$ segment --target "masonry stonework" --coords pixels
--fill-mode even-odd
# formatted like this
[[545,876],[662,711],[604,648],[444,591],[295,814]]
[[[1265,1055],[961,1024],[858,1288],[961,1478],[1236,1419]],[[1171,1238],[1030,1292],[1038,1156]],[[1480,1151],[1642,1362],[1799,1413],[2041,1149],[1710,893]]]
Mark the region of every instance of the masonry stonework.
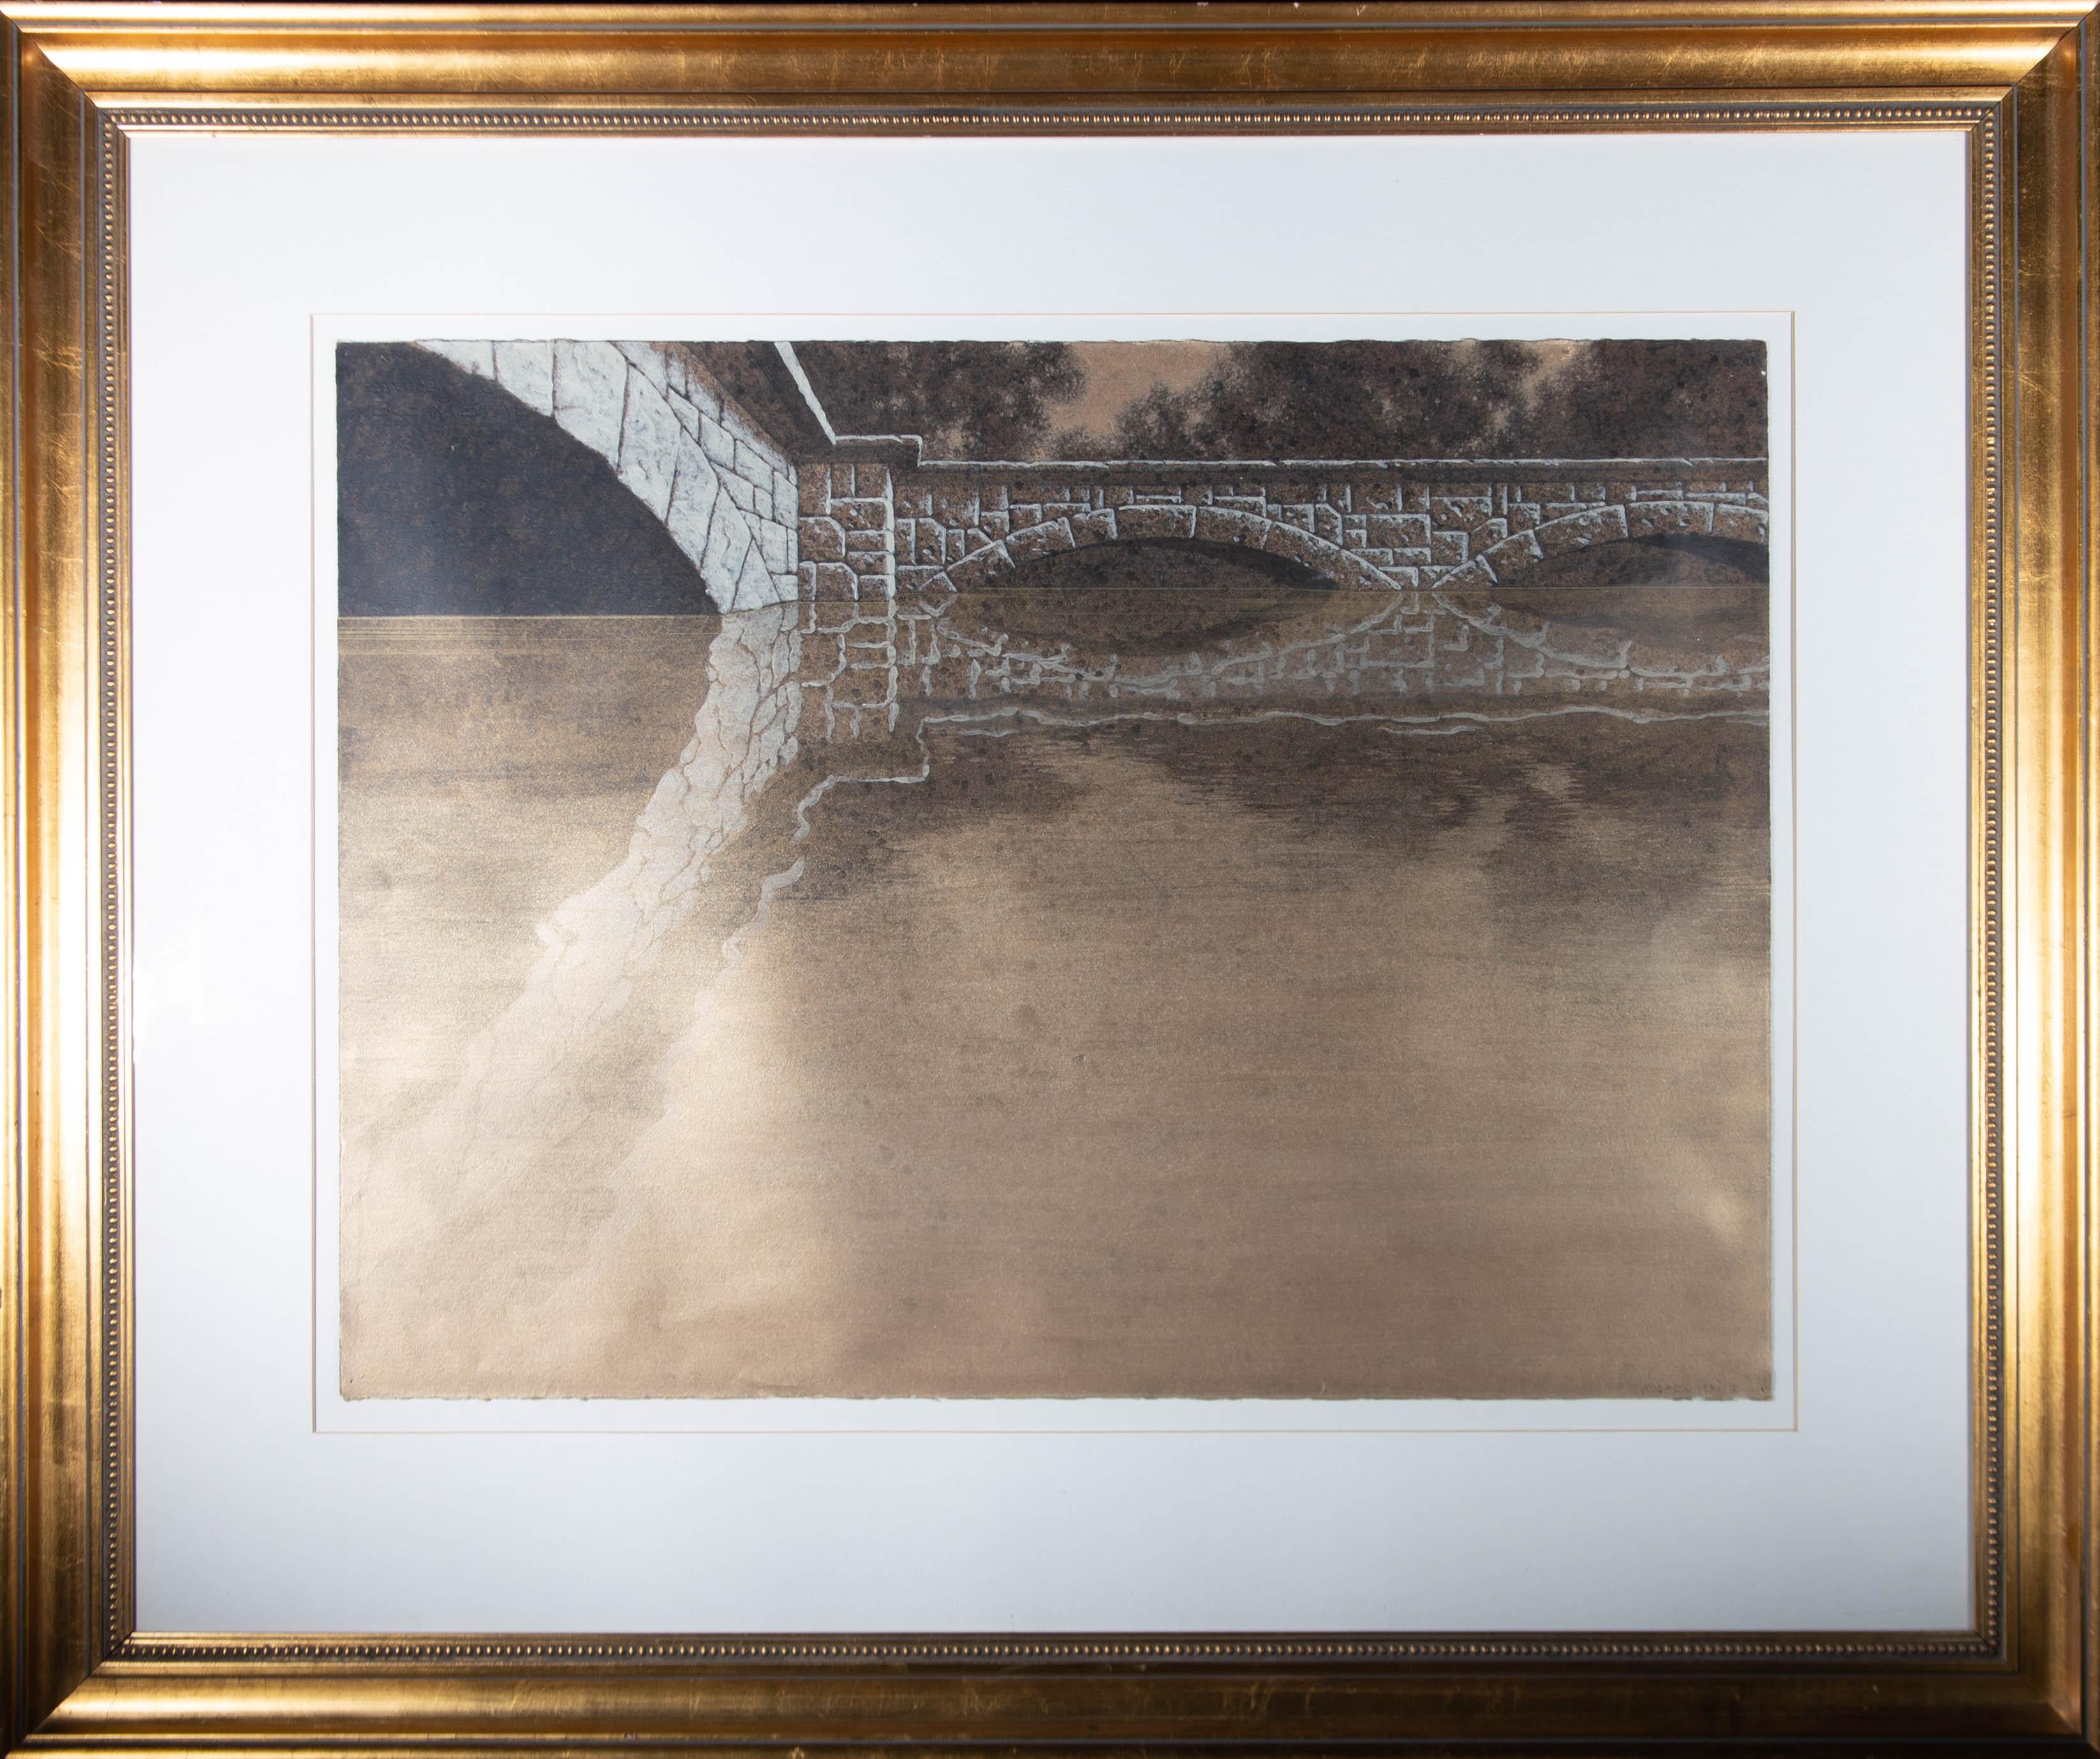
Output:
[[[1691,537],[1768,547],[1769,511],[1762,461],[1437,461],[981,463],[922,460],[915,440],[846,439],[816,449],[783,445],[677,343],[425,341],[421,346],[506,390],[599,453],[660,519],[724,611],[796,601],[804,737],[846,741],[896,735],[910,705],[1169,704],[1182,713],[1254,701],[1334,704],[1477,696],[1705,700],[1760,708],[1769,679],[1769,652],[1710,641],[1669,647],[1522,608],[1527,573],[1568,553],[1647,538]],[[1330,612],[1277,630],[1211,640],[1183,655],[1120,655],[1019,639],[999,629],[996,589],[1003,576],[1048,557],[1098,545],[1166,541],[1242,549],[1288,561],[1336,591]]]
[[[1704,467],[1677,461],[1480,466],[1411,464],[912,465],[892,458],[805,466],[801,534],[805,687],[816,700],[812,734],[836,739],[896,731],[902,705],[1008,701],[1211,704],[1287,698],[1346,701],[1473,695],[1719,699],[1752,707],[1768,685],[1768,654],[1692,646],[1668,648],[1532,614],[1497,597],[1516,597],[1528,571],[1568,552],[1646,537],[1694,537],[1767,546],[1769,514],[1763,475],[1744,463]],[[1286,559],[1342,591],[1326,628],[1287,639],[1248,636],[1173,657],[1085,655],[1018,642],[956,613],[959,604],[981,610],[1001,577],[1035,559],[1098,544],[1162,540],[1234,546]]]

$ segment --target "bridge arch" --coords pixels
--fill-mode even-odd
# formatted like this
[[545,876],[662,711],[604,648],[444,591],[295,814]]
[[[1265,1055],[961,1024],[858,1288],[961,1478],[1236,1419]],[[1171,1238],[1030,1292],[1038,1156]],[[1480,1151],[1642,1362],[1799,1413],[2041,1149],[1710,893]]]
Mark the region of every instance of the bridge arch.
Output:
[[[1501,592],[1520,586],[1530,571],[1565,555],[1665,537],[1710,538],[1766,548],[1769,515],[1748,498],[1623,489],[1624,500],[1561,509],[1518,529],[1485,515],[1495,501],[1487,495],[1420,496],[1421,510],[1347,518],[1327,503],[1284,508],[1263,495],[1255,512],[1245,495],[1230,507],[1176,495],[1054,512],[1016,502],[1021,488],[1008,488],[1003,534],[977,528],[954,533],[965,547],[960,558],[916,571],[918,590],[933,597],[979,590],[1030,561],[1097,546],[1171,540],[1242,548],[1293,562],[1336,587],[1365,592],[1416,593],[1485,639],[1509,643],[1563,673],[1662,680],[1731,675],[1736,669],[1730,661],[1699,648],[1617,636],[1608,630],[1575,627],[1503,602]],[[1427,560],[1462,543],[1468,554],[1442,568]],[[1373,546],[1370,537],[1419,538],[1410,546]],[[1167,467],[1177,482],[1189,467]],[[1491,540],[1473,549],[1475,535]]]
[[491,381],[607,460],[621,482],[660,521],[721,610],[744,609],[791,600],[796,594],[795,524],[798,497],[794,466],[681,350],[655,343],[589,340],[501,341],[439,339],[417,344],[465,373]]
[[1024,523],[931,574],[920,590],[976,590],[1025,562],[1105,544],[1172,541],[1247,549],[1293,562],[1335,587],[1366,590],[1391,590],[1394,584],[1384,573],[1341,545],[1291,524],[1228,508],[1147,502],[1107,506]]

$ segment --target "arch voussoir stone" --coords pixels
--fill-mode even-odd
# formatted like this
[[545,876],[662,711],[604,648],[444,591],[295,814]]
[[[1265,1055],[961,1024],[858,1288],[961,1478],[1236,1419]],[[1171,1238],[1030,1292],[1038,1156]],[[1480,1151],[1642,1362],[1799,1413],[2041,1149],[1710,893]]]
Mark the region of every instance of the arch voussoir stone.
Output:
[[1068,519],[1059,518],[1032,523],[1010,532],[1004,543],[1008,554],[1017,562],[1074,550],[1078,545]]

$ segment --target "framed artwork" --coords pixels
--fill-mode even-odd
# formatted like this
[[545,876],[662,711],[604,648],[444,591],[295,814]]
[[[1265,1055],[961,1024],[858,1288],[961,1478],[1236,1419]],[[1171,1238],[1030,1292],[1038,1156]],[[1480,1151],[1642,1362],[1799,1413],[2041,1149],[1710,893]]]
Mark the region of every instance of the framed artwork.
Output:
[[521,8],[9,6],[11,969],[5,1599],[10,1741],[34,1748],[1169,1744],[2085,1750],[2096,1735],[2089,1564],[2090,390],[2084,263],[2093,183],[2088,9],[1688,4],[1590,7]]

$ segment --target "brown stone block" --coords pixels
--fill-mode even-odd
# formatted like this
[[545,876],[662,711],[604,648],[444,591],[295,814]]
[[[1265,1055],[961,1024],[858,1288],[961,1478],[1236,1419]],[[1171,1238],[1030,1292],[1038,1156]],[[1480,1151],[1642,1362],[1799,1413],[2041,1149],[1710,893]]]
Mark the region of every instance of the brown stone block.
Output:
[[1057,551],[1071,550],[1076,546],[1068,522],[1060,519],[1051,522],[1033,524],[1012,533],[1007,540],[1008,554],[1017,562]]
[[1112,541],[1115,537],[1117,530],[1114,513],[1107,508],[1073,518],[1068,523],[1076,546]]
[[1427,546],[1431,541],[1431,524],[1426,515],[1377,514],[1368,517],[1368,541],[1370,547],[1396,549]]
[[1641,502],[1625,510],[1628,532],[1631,537],[1691,533],[1710,533],[1714,510],[1710,503],[1692,502]]
[[857,577],[850,568],[841,563],[824,562],[815,564],[809,590],[812,597],[822,600],[849,600],[856,597]]
[[1431,496],[1428,510],[1437,528],[1471,531],[1493,516],[1492,497],[1485,492],[1463,493],[1450,493]]
[[930,488],[924,484],[900,480],[893,488],[892,498],[898,516],[927,519],[933,515],[933,495]]
[[935,491],[931,497],[931,516],[950,528],[963,528],[975,525],[980,515],[977,497],[974,492],[955,490]]
[[1343,535],[1343,519],[1339,511],[1331,505],[1323,502],[1315,505],[1312,511],[1314,533],[1328,542],[1339,545],[1342,542]]
[[845,533],[836,520],[821,515],[805,515],[798,522],[800,555],[805,563],[838,561],[845,555]]
[[1439,529],[1433,532],[1431,541],[1432,560],[1436,566],[1456,567],[1464,564],[1468,559],[1469,539],[1466,531]]
[[1488,593],[1495,585],[1495,577],[1490,567],[1482,559],[1476,559],[1462,566],[1445,571],[1436,582],[1437,590],[1449,597],[1456,597],[1471,593]]
[[1194,537],[1205,541],[1238,543],[1260,548],[1271,522],[1254,514],[1215,505],[1198,509],[1195,513]]
[[959,593],[978,589],[1014,565],[1003,545],[994,544],[980,550],[947,569],[948,580]]
[[1519,572],[1542,559],[1542,553],[1533,533],[1528,531],[1503,538],[1482,551],[1480,559],[1493,568],[1498,579],[1506,578],[1513,572]]
[[798,486],[798,509],[805,516],[823,515],[828,510],[830,475],[828,467],[820,465],[814,465],[801,472]]
[[1284,555],[1325,573],[1335,551],[1306,532],[1290,524],[1272,522],[1262,547],[1270,553]]
[[1386,576],[1361,557],[1346,550],[1330,551],[1324,563],[1317,565],[1339,586],[1348,589],[1368,591],[1391,590],[1391,582]]
[[1768,525],[1766,514],[1746,507],[1720,506],[1714,510],[1712,531],[1714,537],[1762,544],[1768,542]]
[[[852,472],[851,494],[861,497],[879,497],[887,500],[890,495],[892,480],[889,466],[878,462],[862,462],[846,467]],[[834,494],[839,493],[835,484]]]
[[885,500],[862,498],[842,499],[834,497],[832,510],[832,516],[847,530],[887,530],[891,524],[891,508]]
[[1608,506],[1546,522],[1529,534],[1542,555],[1554,556],[1574,550],[1625,539],[1629,533],[1627,509],[1619,506]]
[[1118,535],[1123,539],[1193,537],[1198,510],[1183,505],[1147,504],[1125,506],[1115,514]]

